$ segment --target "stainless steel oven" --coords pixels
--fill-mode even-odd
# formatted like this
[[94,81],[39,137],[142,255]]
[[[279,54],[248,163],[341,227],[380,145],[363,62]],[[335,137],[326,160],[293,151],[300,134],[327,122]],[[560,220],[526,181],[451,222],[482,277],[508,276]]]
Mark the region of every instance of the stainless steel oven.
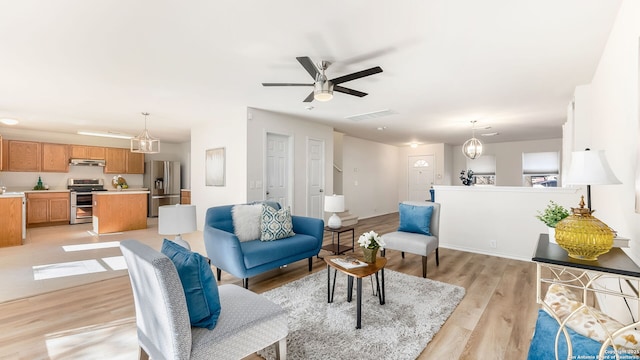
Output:
[[97,191],[105,191],[103,183],[103,179],[69,179],[68,184],[68,188],[70,191],[70,216],[71,214],[70,224],[90,223],[92,220],[93,197],[92,192]]

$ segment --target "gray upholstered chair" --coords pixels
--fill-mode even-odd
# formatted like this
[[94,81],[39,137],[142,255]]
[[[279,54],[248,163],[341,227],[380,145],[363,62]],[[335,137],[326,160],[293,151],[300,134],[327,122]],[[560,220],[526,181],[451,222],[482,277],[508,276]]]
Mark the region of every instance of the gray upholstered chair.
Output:
[[439,230],[440,204],[435,202],[405,201],[401,204],[420,206],[432,206],[433,210],[430,222],[430,236],[425,234],[400,231],[393,232],[382,235],[386,245],[382,253],[383,257],[388,249],[401,251],[403,259],[406,252],[422,256],[422,275],[426,279],[427,261],[427,257],[431,252],[435,251],[436,265],[439,266],[439,255],[438,251],[439,243]]
[[121,242],[120,246],[128,267],[135,302],[137,330],[141,359],[151,358],[155,360],[166,359],[239,359],[276,343],[276,352],[280,359],[286,359],[286,337],[288,333],[287,314],[281,307],[262,296],[235,285],[223,285],[218,287],[221,306],[221,311],[214,330],[191,327],[184,291],[176,269],[172,261],[165,255],[135,240],[126,240]]

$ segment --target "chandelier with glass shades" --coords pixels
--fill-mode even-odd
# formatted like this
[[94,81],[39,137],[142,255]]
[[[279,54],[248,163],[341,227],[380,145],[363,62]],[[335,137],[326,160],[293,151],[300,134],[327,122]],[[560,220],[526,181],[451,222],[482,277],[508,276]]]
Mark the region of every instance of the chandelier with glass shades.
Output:
[[468,158],[472,160],[477,158],[481,156],[483,148],[483,146],[479,139],[475,138],[475,126],[476,120],[471,121],[472,125],[472,137],[463,144],[462,149],[463,154]]
[[145,125],[144,129],[137,137],[131,138],[130,149],[131,152],[142,153],[160,153],[160,140],[155,138],[150,135],[147,129],[147,116],[151,114],[146,112],[142,112],[145,118]]

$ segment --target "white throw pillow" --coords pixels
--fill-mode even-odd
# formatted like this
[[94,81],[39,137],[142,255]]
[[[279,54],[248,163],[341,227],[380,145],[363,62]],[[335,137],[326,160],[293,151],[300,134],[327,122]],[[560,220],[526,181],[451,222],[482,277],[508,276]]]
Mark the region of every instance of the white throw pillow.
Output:
[[232,209],[232,216],[235,233],[240,242],[260,239],[261,235],[261,226],[262,204],[256,204],[252,205],[234,205]]

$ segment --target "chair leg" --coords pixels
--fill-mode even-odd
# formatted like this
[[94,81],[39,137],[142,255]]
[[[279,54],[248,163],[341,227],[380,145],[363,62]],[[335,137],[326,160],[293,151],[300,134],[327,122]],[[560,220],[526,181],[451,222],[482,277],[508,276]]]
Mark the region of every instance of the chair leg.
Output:
[[149,355],[146,353],[142,347],[139,347],[139,360],[149,360]]
[[401,256],[403,260],[405,257],[405,252],[401,252]]
[[384,257],[385,257],[386,251],[384,248],[381,252],[381,256]]
[[217,276],[217,280],[220,281],[221,281],[221,270],[220,268],[216,268]]
[[286,360],[286,354],[287,356],[286,347],[286,337],[282,339],[277,343],[273,345],[275,345],[276,355],[276,359],[281,360]]
[[243,278],[243,286],[246,290],[247,288],[248,290],[249,278]]
[[427,266],[427,256],[422,256],[422,270],[423,278],[426,278]]
[[310,273],[312,270],[312,261],[313,257],[309,257],[308,260],[308,269]]
[[440,249],[436,248],[435,252],[436,256],[436,265],[439,266],[439,254],[438,250]]

